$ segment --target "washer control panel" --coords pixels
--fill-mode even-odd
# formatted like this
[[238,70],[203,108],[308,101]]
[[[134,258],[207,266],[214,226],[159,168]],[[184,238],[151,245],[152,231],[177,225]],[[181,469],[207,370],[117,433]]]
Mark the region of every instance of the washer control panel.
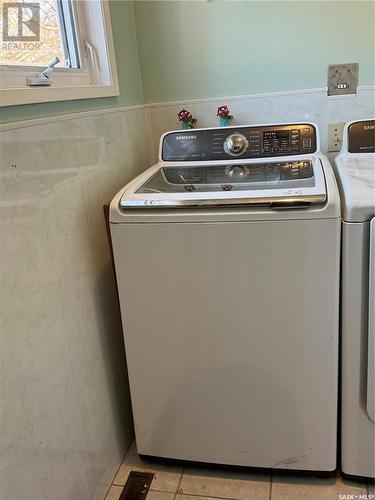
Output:
[[162,144],[162,161],[209,161],[214,160],[262,158],[316,153],[317,143],[317,132],[313,125],[304,123],[288,125],[224,127],[211,129],[194,129],[178,132],[172,132],[165,135]]

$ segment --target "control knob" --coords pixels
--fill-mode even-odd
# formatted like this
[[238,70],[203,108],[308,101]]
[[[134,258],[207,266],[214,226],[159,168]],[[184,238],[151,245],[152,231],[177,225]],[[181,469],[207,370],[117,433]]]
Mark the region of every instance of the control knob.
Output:
[[225,169],[225,174],[229,177],[236,179],[242,179],[247,177],[249,173],[249,169],[245,166],[237,165],[233,166],[227,166]]
[[247,150],[248,146],[248,142],[245,136],[239,133],[235,133],[226,138],[224,145],[224,149],[226,153],[232,156],[239,156]]

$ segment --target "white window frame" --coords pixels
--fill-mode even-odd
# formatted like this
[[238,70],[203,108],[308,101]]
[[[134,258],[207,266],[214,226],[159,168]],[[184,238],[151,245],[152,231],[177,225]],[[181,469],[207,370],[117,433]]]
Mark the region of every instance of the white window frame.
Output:
[[[5,106],[56,101],[115,96],[120,94],[119,89],[112,33],[108,0],[72,0],[77,34],[77,42],[81,65],[80,69],[68,68],[55,68],[50,76],[51,86],[45,87],[28,86],[27,77],[35,77],[46,67],[32,66],[18,66],[0,65],[0,106]],[[51,58],[55,55],[51,54]]]

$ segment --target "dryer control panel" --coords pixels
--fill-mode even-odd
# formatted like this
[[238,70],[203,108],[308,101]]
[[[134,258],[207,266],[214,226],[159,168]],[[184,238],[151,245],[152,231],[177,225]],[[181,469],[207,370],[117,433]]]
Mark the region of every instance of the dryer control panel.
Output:
[[316,130],[314,126],[304,123],[288,125],[226,127],[210,129],[191,129],[168,133],[163,137],[162,148],[162,161],[205,161],[235,159],[247,159],[309,154],[316,152],[317,146]]
[[375,120],[368,120],[364,121],[358,121],[350,125],[348,129],[348,148],[349,152],[354,153],[366,153],[375,152]]

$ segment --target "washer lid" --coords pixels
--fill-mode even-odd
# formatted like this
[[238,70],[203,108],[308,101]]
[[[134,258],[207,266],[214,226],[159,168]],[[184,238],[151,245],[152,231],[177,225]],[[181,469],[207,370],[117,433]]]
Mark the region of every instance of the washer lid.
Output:
[[350,222],[363,222],[372,219],[375,215],[375,154],[370,154],[361,153],[359,154],[342,154],[337,157],[335,161],[341,195],[342,211],[342,216],[345,221]]
[[140,183],[132,184],[131,189],[126,190],[120,201],[120,208],[151,208],[224,205],[247,205],[254,204],[292,206],[312,203],[321,204],[325,203],[327,198],[323,170],[318,159],[309,157],[305,159],[261,162],[250,161],[242,163],[198,164],[161,166]]

